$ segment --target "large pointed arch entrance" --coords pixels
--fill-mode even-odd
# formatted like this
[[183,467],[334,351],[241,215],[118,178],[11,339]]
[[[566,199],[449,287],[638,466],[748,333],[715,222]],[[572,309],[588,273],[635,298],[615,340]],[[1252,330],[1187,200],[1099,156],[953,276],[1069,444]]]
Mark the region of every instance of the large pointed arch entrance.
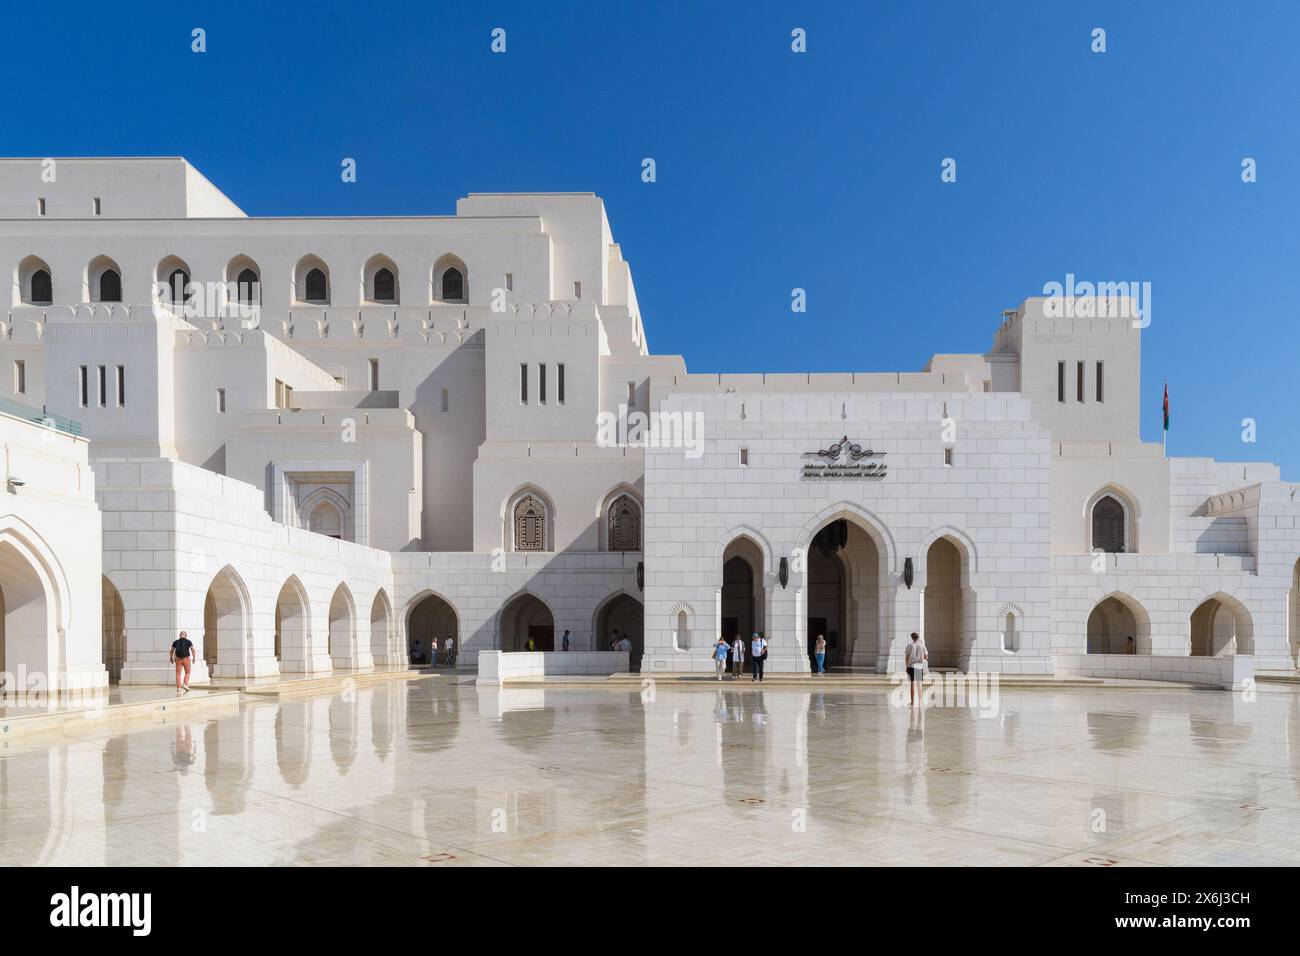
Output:
[[554,651],[554,617],[550,609],[541,599],[530,593],[521,593],[511,600],[500,612],[498,644],[502,651],[527,651],[529,641],[533,641],[533,649],[537,651]]
[[205,596],[204,609],[203,656],[211,675],[215,677],[241,676],[247,647],[248,625],[248,602],[243,581],[229,565],[221,569],[213,579]]
[[454,607],[440,595],[429,592],[418,598],[407,613],[406,648],[409,663],[426,666],[431,663],[430,652],[434,639],[438,642],[440,655],[445,659],[447,639],[454,638],[458,650],[461,642],[459,630],[458,616]]
[[1205,600],[1192,613],[1189,620],[1189,652],[1191,656],[1217,657],[1239,654],[1253,654],[1253,622],[1250,614],[1241,602],[1225,594],[1219,593]]
[[124,606],[120,593],[114,584],[105,575],[101,580],[102,650],[103,659],[110,683],[119,683],[126,655],[125,622]]
[[742,535],[730,541],[723,553],[720,617],[721,634],[729,642],[739,635],[746,640],[755,632],[766,633],[766,612],[767,598],[763,575],[765,562],[763,549],[749,535]]
[[274,652],[282,673],[303,673],[307,671],[307,660],[310,643],[309,604],[305,589],[296,576],[290,576],[283,585],[277,597],[275,612]]
[[873,535],[861,524],[846,517],[839,517],[824,525],[814,534],[807,552],[807,651],[812,659],[819,635],[826,639],[826,667],[872,666],[879,652],[881,629],[881,549]]
[[973,643],[973,624],[971,610],[968,605],[970,570],[969,563],[970,557],[965,546],[944,533],[932,541],[926,551],[926,575],[922,601],[922,633],[929,655],[929,665],[934,668],[953,669],[961,667],[963,658],[969,654]]
[[619,593],[606,600],[596,612],[593,630],[596,650],[604,651],[611,648],[614,633],[627,638],[631,644],[629,663],[630,670],[639,672],[641,659],[644,652],[644,611],[640,601],[625,593]]
[[3,539],[0,543],[0,683],[0,691],[14,693],[38,688],[41,680],[50,680],[51,642],[55,637],[45,585],[32,562],[9,541]]

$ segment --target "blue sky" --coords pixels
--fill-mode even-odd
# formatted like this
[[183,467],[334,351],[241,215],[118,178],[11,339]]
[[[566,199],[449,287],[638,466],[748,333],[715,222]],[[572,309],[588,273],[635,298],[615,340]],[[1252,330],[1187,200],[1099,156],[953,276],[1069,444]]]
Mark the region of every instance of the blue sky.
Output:
[[[691,371],[918,370],[933,352],[984,352],[1003,310],[1071,271],[1083,279],[1151,281],[1153,322],[1143,335],[1143,437],[1159,440],[1162,379],[1171,382],[1170,454],[1281,462],[1285,478],[1300,479],[1300,429],[1296,422],[1300,281],[1296,267],[1300,149],[1300,3],[1139,3],[422,3],[199,4],[60,3],[9,11],[0,42],[0,82],[19,111],[0,130],[0,155],[185,155],[250,214],[451,214],[456,197],[475,190],[593,190],[605,199],[616,237],[632,264],[652,349],[683,354]],[[358,183],[340,182],[341,158],[357,158]],[[790,289],[807,289],[808,313],[790,312]],[[507,54],[490,53],[490,30],[507,30]],[[208,52],[190,52],[191,28],[207,29]],[[808,53],[790,52],[791,28],[807,30]],[[957,183],[940,183],[942,158],[957,159]],[[1241,183],[1242,158],[1257,159],[1258,183]],[[1107,53],[1092,54],[1090,31],[1107,29]],[[1241,442],[1244,417],[1258,421],[1258,443]],[[656,159],[657,183],[641,182],[641,159]]]

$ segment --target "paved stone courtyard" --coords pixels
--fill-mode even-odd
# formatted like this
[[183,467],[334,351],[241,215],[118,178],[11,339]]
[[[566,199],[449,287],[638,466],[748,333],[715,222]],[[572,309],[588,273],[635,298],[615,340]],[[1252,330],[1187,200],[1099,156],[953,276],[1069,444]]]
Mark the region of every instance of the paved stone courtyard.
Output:
[[467,678],[438,677],[308,697],[244,701],[236,715],[127,726],[119,732],[33,737],[0,744],[0,862],[11,864],[130,865],[926,864],[1117,865],[1300,863],[1300,695],[1294,687],[1261,685],[1253,701],[1225,692],[1178,690],[1002,690],[994,707],[900,709],[880,690],[755,688],[748,682],[659,685],[651,690],[556,686],[479,689]]

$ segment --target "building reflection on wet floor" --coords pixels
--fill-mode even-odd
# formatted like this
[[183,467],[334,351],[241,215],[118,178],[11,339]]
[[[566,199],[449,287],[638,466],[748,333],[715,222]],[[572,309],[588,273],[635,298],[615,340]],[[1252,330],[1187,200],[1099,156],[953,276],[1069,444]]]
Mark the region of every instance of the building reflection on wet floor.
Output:
[[311,697],[244,701],[236,715],[126,726],[120,732],[70,737],[46,735],[0,743],[0,863],[80,865],[917,864],[1119,865],[1300,863],[1300,692],[1291,687],[1262,687],[1251,697],[1226,692],[1116,689],[1002,690],[993,707],[909,706],[876,689],[758,688],[745,681],[717,686],[476,688],[472,681],[415,680]]

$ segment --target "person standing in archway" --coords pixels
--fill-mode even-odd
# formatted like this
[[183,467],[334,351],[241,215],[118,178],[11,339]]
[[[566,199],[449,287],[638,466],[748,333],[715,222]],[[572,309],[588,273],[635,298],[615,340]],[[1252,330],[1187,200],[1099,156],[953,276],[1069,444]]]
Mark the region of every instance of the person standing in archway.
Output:
[[763,638],[759,632],[754,632],[751,641],[751,666],[752,680],[762,682],[764,678],[765,663],[768,646],[768,642]]
[[435,635],[434,637],[431,637],[430,648],[430,663],[433,668],[436,669],[438,665],[439,646]]
[[191,673],[193,644],[188,638],[186,631],[180,631],[177,639],[171,646],[169,657],[175,666],[176,690],[188,693]]
[[456,642],[454,636],[449,635],[445,641],[446,665],[449,668],[454,668],[456,659]]
[[743,640],[737,634],[731,646],[733,669],[733,679],[738,679],[743,671],[745,653]]
[[827,643],[823,635],[819,634],[815,643],[815,658],[817,666],[817,674],[825,674],[825,659]]
[[724,637],[719,636],[716,641],[711,653],[715,663],[715,673],[718,681],[722,681],[724,676],[727,664],[727,659],[730,648]]
[[917,632],[911,632],[911,643],[907,645],[905,653],[905,664],[909,679],[909,706],[914,706],[918,695],[917,683],[923,678],[928,658],[928,649]]
[[565,629],[562,638],[562,652],[568,652],[570,648],[570,629]]

